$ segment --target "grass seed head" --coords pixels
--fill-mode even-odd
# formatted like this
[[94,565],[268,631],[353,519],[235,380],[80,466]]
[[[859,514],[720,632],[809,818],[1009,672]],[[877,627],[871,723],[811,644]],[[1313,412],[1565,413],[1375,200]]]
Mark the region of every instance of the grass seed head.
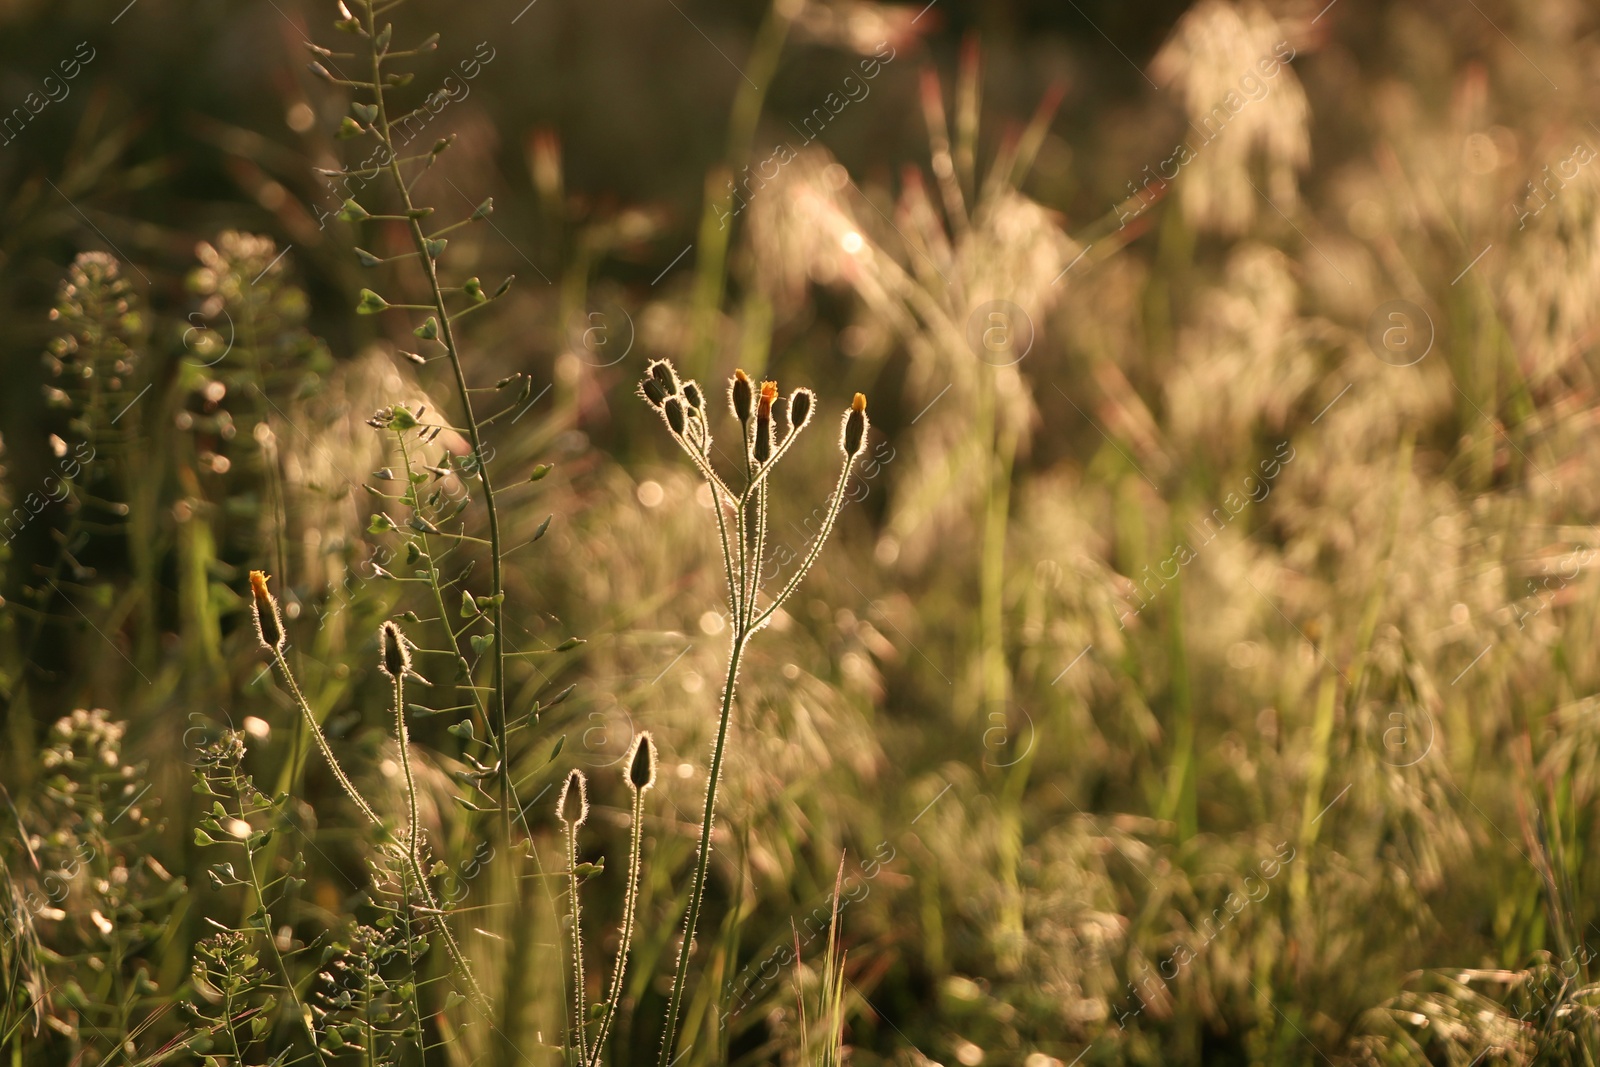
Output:
[[249,575],[253,596],[253,616],[258,635],[264,648],[274,651],[281,651],[285,642],[285,634],[278,602],[268,589],[269,576],[262,571],[252,570]]

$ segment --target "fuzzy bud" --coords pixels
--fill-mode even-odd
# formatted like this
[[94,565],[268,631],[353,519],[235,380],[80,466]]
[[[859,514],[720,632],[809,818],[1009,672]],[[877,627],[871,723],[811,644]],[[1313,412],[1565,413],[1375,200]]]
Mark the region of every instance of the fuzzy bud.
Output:
[[662,410],[668,424],[673,433],[681,436],[686,430],[686,418],[682,400],[676,396],[668,396],[664,401]]
[[285,642],[285,635],[278,603],[268,589],[269,576],[261,571],[253,570],[248,574],[253,596],[254,623],[263,647],[273,651],[281,651]]
[[663,386],[652,376],[646,375],[640,383],[639,391],[651,405],[659,409],[664,401],[667,394]]
[[841,442],[841,446],[848,459],[852,459],[862,450],[868,425],[866,413],[866,397],[859,392],[854,395],[851,408],[845,417]]
[[692,411],[699,412],[703,410],[703,398],[699,387],[696,382],[691,381],[683,384],[683,395]]
[[730,402],[735,417],[742,423],[747,423],[750,418],[753,398],[751,382],[743,370],[736,370],[730,385]]
[[657,769],[657,750],[651,734],[643,731],[637,737],[628,761],[629,766],[628,777],[630,786],[636,791],[641,792],[652,788],[655,782]]
[[777,393],[776,382],[764,381],[761,386],[757,410],[757,422],[752,454],[756,464],[764,464],[770,459],[772,447],[772,429],[771,408]]
[[580,769],[575,768],[570,771],[564,782],[558,798],[557,812],[559,820],[575,829],[585,823],[589,810],[586,776]]
[[803,429],[810,417],[815,406],[814,402],[815,398],[813,392],[809,389],[801,387],[795,390],[791,395],[788,405],[790,419],[795,430]]
[[670,363],[664,360],[659,360],[651,363],[648,369],[649,374],[661,387],[665,395],[675,395],[678,391],[678,383],[676,375]]
[[408,644],[401,630],[392,620],[387,620],[380,626],[379,635],[382,655],[380,668],[391,678],[398,678],[409,672],[411,664]]

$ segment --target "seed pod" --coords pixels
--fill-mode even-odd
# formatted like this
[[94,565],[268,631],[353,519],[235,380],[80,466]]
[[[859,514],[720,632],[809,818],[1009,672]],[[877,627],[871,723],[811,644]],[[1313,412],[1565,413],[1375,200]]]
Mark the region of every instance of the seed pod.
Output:
[[655,782],[657,766],[657,750],[651,734],[647,732],[641,732],[636,739],[630,756],[628,777],[630,786],[636,791],[643,791],[652,788]]
[[653,406],[659,409],[667,394],[663,386],[652,376],[646,375],[641,382],[639,389],[641,395]]
[[379,635],[382,654],[381,669],[391,678],[401,677],[409,671],[411,664],[408,644],[398,625],[391,620],[386,620],[380,627]]
[[814,393],[809,389],[801,387],[795,390],[791,395],[788,406],[791,422],[796,430],[802,429],[807,423],[815,406],[814,401]]
[[662,388],[666,396],[678,393],[678,383],[676,375],[670,363],[664,360],[659,360],[651,363],[648,369],[651,376]]
[[775,443],[781,445],[790,432],[789,403],[788,398],[778,397],[773,401],[772,410]]
[[749,379],[741,369],[737,369],[730,384],[730,402],[735,417],[742,423],[748,423],[751,414],[752,400],[752,387]]
[[274,651],[281,651],[285,642],[285,634],[278,602],[268,589],[267,583],[270,577],[261,571],[253,570],[248,573],[253,595],[253,617],[258,636],[264,648]]
[[580,769],[574,768],[569,772],[558,797],[557,812],[559,820],[574,828],[582,825],[587,817],[589,809],[587,794],[586,777]]
[[703,398],[699,387],[696,382],[691,381],[683,384],[683,395],[689,406],[695,413],[703,410]]
[[686,420],[682,400],[676,396],[669,396],[664,401],[662,410],[669,426],[674,433],[681,436],[686,430]]
[[861,451],[866,434],[868,423],[866,412],[866,397],[859,392],[854,395],[851,408],[845,417],[841,442],[841,446],[848,459],[852,459]]

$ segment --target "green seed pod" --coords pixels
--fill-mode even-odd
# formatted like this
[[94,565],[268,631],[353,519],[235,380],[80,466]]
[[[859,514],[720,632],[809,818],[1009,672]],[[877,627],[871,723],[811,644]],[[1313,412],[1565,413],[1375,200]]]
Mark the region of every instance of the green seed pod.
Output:
[[630,756],[628,777],[630,786],[636,791],[643,791],[652,788],[655,782],[657,767],[657,750],[651,734],[647,732],[641,732],[636,739]]
[[686,430],[686,418],[682,401],[678,396],[670,396],[665,399],[662,410],[669,426],[674,433],[681,436]]
[[587,817],[589,809],[587,794],[586,777],[581,770],[574,768],[569,772],[558,797],[557,812],[559,820],[574,828],[581,826]]
[[735,417],[742,423],[748,423],[751,413],[753,394],[751,382],[741,369],[736,371],[730,385],[730,402]]
[[410,670],[410,653],[404,635],[392,620],[386,620],[380,627],[379,635],[382,654],[381,669],[391,678],[401,677]]
[[865,439],[868,423],[866,412],[866,397],[860,393],[856,393],[853,398],[852,407],[845,417],[841,443],[841,447],[848,459],[853,459],[861,450]]

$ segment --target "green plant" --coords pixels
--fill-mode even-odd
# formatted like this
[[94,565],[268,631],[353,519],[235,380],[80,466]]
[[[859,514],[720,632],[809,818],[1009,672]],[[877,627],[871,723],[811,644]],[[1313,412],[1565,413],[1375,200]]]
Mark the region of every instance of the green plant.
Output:
[[[714,467],[709,401],[696,381],[680,381],[670,361],[652,361],[640,385],[640,393],[660,415],[673,441],[687,454],[711,491],[727,588],[731,642],[707,781],[696,862],[668,1006],[659,1060],[664,1065],[672,1061],[695,934],[706,887],[718,790],[742,657],[751,638],[783,607],[815,564],[841,512],[851,471],[865,444],[868,427],[865,396],[858,393],[843,418],[839,443],[844,460],[822,522],[800,563],[776,593],[761,601],[769,511],[770,474],[793,446],[814,415],[815,393],[803,387],[779,398],[776,382],[763,381],[758,392],[743,371],[737,369],[728,386],[729,405],[739,427],[739,450],[742,454],[741,489],[733,492]],[[727,510],[733,511],[733,528],[730,534]]]

